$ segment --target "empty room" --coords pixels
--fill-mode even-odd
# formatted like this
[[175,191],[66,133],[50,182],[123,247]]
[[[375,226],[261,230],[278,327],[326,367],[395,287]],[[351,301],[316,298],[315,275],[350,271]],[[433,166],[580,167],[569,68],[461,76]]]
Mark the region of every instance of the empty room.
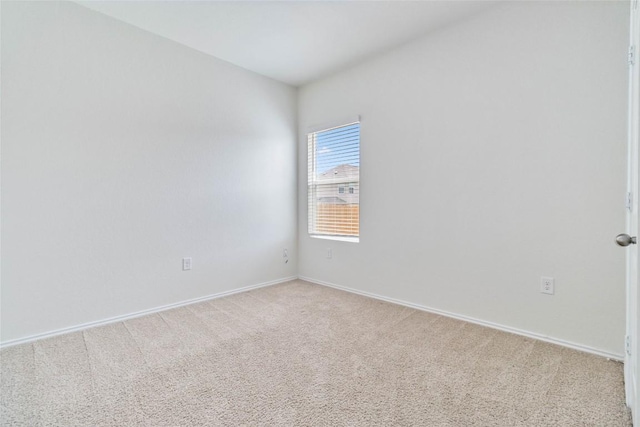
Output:
[[639,1],[156,1],[0,1],[0,426],[640,426],[638,236]]

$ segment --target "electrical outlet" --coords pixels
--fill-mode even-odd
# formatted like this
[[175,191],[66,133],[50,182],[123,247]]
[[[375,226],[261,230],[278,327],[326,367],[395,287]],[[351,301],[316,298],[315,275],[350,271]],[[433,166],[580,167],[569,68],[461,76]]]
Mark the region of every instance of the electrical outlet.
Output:
[[182,268],[184,271],[193,269],[192,268],[192,259],[191,257],[187,257],[182,259]]
[[540,282],[540,292],[543,293],[553,295],[555,286],[554,279],[553,277],[546,277],[542,276]]
[[331,248],[327,248],[327,252],[326,257],[328,259],[332,259],[332,250]]
[[284,263],[287,264],[288,262],[288,251],[285,247],[285,249],[283,249],[283,253]]

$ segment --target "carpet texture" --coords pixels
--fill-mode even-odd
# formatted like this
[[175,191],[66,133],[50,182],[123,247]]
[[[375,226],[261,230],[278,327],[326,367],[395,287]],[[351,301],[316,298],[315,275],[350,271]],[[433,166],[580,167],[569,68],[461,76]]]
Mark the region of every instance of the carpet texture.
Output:
[[500,331],[300,281],[294,281],[138,318],[1,350],[1,424],[7,426],[351,426],[630,426],[630,415],[625,406],[622,364],[606,359]]

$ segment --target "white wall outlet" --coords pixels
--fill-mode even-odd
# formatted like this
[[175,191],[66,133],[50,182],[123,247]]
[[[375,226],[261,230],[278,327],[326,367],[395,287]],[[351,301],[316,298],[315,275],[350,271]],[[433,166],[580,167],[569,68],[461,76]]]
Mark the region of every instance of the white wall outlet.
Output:
[[285,247],[285,249],[283,249],[283,255],[285,265],[287,262],[288,264],[288,251]]
[[184,271],[193,269],[192,268],[192,259],[191,257],[187,257],[182,259],[182,268]]
[[332,259],[332,250],[331,248],[327,248],[326,258],[328,259]]
[[540,282],[540,292],[543,293],[553,295],[554,293],[555,287],[554,278],[552,277],[548,277],[542,276]]

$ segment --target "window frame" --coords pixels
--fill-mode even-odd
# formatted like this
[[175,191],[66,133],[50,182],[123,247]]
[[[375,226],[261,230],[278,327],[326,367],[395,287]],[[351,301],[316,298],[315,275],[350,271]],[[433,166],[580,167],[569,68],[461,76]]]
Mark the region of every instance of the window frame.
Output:
[[[307,230],[309,237],[314,238],[339,241],[352,242],[356,243],[360,241],[360,216],[359,189],[358,190],[358,205],[357,235],[338,234],[317,232],[317,223],[317,196],[318,178],[313,178],[316,171],[315,163],[317,162],[318,155],[316,135],[325,132],[340,128],[358,124],[358,171],[357,184],[359,188],[360,177],[361,140],[362,141],[360,117],[358,115],[357,119],[344,121],[339,124],[330,126],[316,127],[308,130],[306,135],[307,139],[307,147],[308,163],[307,178],[308,182],[307,189],[307,222]],[[354,187],[356,184],[352,177],[345,177],[344,183],[338,183],[337,194],[352,195],[356,194]],[[343,188],[343,193],[339,193],[339,188]]]

